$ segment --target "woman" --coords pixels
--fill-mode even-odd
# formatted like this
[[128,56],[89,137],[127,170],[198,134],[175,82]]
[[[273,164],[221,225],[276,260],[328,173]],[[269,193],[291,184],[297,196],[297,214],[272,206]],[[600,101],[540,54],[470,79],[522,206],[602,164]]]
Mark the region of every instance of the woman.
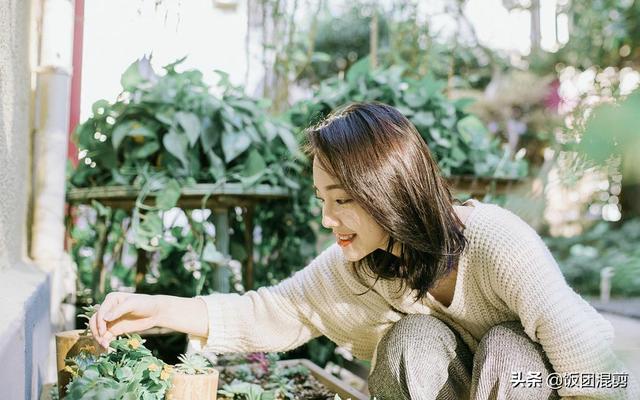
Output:
[[625,372],[611,349],[613,327],[567,285],[551,254],[533,229],[512,213],[497,206],[472,200],[462,204],[454,201],[426,145],[413,125],[393,107],[377,103],[353,104],[308,130],[307,154],[313,159],[313,178],[317,196],[322,203],[322,224],[336,235],[337,243],[324,251],[305,268],[275,286],[262,288],[243,294],[216,294],[194,298],[111,293],[91,321],[92,332],[105,345],[117,335],[161,325],[201,339],[214,352],[286,351],[323,334],[361,359],[373,359],[369,382],[371,394],[382,399],[551,399],[559,396],[585,396],[575,398],[640,398],[630,377],[626,388],[621,388],[620,376],[608,384],[589,385],[569,378],[577,374],[594,374],[594,379],[612,381],[611,373]]

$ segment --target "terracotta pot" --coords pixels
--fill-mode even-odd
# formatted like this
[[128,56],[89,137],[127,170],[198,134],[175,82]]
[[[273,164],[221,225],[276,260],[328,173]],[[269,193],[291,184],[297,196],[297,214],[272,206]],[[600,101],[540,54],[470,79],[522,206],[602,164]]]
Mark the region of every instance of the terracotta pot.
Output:
[[219,373],[216,369],[210,373],[201,375],[191,375],[180,373],[174,373],[171,381],[172,385],[166,395],[166,400],[213,400],[217,399],[217,393]]
[[56,345],[58,385],[59,398],[63,398],[66,394],[66,386],[70,381],[72,377],[70,372],[64,370],[66,358],[70,358],[76,356],[83,348],[93,354],[98,355],[107,351],[90,335],[81,335],[85,330],[72,330],[55,333]]

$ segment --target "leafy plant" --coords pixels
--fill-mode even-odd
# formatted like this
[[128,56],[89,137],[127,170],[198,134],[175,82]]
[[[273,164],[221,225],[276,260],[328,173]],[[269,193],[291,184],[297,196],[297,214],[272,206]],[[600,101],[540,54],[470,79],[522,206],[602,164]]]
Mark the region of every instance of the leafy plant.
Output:
[[78,316],[79,317],[86,320],[86,325],[85,329],[82,333],[82,335],[86,335],[90,332],[89,321],[96,312],[98,311],[99,305],[88,305],[90,306],[86,306],[82,307],[83,313]]
[[611,281],[611,294],[615,296],[640,296],[640,250],[637,245],[640,240],[640,218],[627,221],[616,229],[611,223],[599,222],[583,234],[567,238],[563,237],[545,238],[545,242],[552,252],[560,267],[568,283],[577,291],[584,295],[599,295],[600,272],[606,267],[614,267],[614,274]]
[[74,377],[67,387],[67,394],[66,399],[113,399],[142,400],[163,399],[170,384],[170,367],[152,355],[148,349],[143,346],[144,340],[138,335],[134,335],[116,340],[110,344],[114,351],[102,354],[97,358],[93,355],[82,351],[75,358],[67,360],[68,364],[66,368]]
[[438,161],[440,168],[446,176],[455,175],[470,175],[486,177],[496,177],[519,178],[527,175],[527,162],[520,156],[513,158],[509,149],[502,145],[499,138],[495,137],[478,118],[465,111],[465,107],[469,104],[469,99],[449,100],[443,93],[446,84],[428,75],[418,80],[404,77],[404,68],[400,66],[371,70],[368,58],[364,58],[353,65],[348,71],[344,80],[334,78],[323,81],[312,99],[298,102],[289,113],[292,123],[301,130],[318,121],[336,108],[353,101],[377,101],[394,106],[414,124]]
[[213,367],[207,358],[197,353],[190,353],[192,354],[178,356],[180,363],[175,365],[174,371],[185,374],[191,375],[206,374],[210,373],[213,369]]
[[220,382],[225,384],[218,390],[218,394],[234,399],[254,399],[258,400],[273,399],[318,398],[330,398],[333,394],[328,389],[318,382],[303,365],[287,366],[281,366],[277,364],[279,357],[276,353],[252,353],[241,358],[239,362],[248,362],[252,364],[244,364],[234,367],[232,371],[227,368],[223,369],[220,376]]
[[[115,103],[100,99],[92,107],[93,115],[74,131],[74,138],[78,146],[80,163],[71,175],[70,182],[77,187],[119,184],[132,184],[142,186],[145,177],[160,171],[182,183],[229,181],[241,182],[247,187],[261,182],[286,185],[289,180],[285,173],[286,162],[296,151],[295,139],[286,124],[266,114],[267,102],[246,97],[241,88],[231,85],[226,74],[218,70],[220,81],[217,89],[223,93],[220,97],[213,95],[197,70],[178,72],[176,69],[184,58],[164,67],[165,73],[162,77],[153,71],[148,58],[134,62],[121,77],[123,91]],[[158,204],[163,210],[174,202],[168,199],[166,204]]]
[[[90,230],[72,229],[75,242],[73,253],[79,265],[81,286],[79,291],[91,300],[100,301],[111,289],[113,276],[120,281],[120,286],[137,288],[149,292],[161,290],[182,291],[185,276],[195,282],[182,294],[191,295],[210,292],[214,270],[219,267],[234,269],[234,284],[240,283],[238,262],[221,254],[214,245],[214,235],[206,233],[207,221],[196,221],[188,211],[189,231],[173,226],[163,227],[163,217],[176,206],[182,187],[198,182],[241,182],[245,188],[262,183],[299,189],[299,185],[289,171],[300,172],[296,139],[285,121],[269,116],[266,111],[268,102],[247,97],[240,88],[231,85],[226,74],[220,72],[219,97],[210,93],[199,71],[177,72],[181,60],[164,67],[166,73],[160,76],[153,71],[147,58],[132,64],[122,76],[123,92],[114,104],[103,100],[94,103],[92,117],[77,128],[74,135],[79,148],[80,165],[71,173],[70,181],[74,186],[132,185],[141,189],[131,217],[122,210],[112,210],[97,203],[92,204],[98,212]],[[140,266],[151,261],[164,268],[155,268],[159,272],[141,282]],[[123,260],[131,248],[144,250],[153,255],[137,261],[135,253],[126,266]],[[170,267],[185,257],[193,261],[182,263],[190,267],[186,274]],[[145,200],[151,195],[156,195],[155,206]],[[238,246],[232,243],[232,252],[237,255]],[[131,263],[132,258],[138,265],[135,269]],[[147,272],[153,272],[154,268],[145,268]]]

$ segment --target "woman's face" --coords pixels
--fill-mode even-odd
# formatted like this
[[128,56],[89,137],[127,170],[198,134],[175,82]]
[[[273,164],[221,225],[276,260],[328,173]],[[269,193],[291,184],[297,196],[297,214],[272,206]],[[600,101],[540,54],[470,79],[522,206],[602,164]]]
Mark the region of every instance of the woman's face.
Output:
[[[322,203],[322,225],[326,228],[331,229],[336,236],[336,240],[342,249],[345,256],[349,261],[357,261],[363,258],[378,248],[385,250],[389,236],[360,205],[355,202],[342,188],[335,178],[322,169],[314,157],[313,168],[313,177],[316,196]],[[342,235],[348,236],[345,240],[339,240]]]

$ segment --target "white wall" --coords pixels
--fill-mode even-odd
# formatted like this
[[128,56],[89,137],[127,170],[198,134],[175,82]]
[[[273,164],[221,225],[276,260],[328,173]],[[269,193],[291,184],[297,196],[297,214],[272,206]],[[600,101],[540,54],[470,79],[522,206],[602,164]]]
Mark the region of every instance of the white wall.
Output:
[[50,334],[49,309],[49,283],[47,275],[30,263],[26,257],[27,219],[30,173],[30,116],[32,91],[31,86],[31,63],[34,37],[32,31],[34,18],[31,1],[23,0],[0,0],[0,359],[3,363],[3,370],[0,374],[0,399],[27,399],[38,398],[41,386],[46,379],[48,350]]

